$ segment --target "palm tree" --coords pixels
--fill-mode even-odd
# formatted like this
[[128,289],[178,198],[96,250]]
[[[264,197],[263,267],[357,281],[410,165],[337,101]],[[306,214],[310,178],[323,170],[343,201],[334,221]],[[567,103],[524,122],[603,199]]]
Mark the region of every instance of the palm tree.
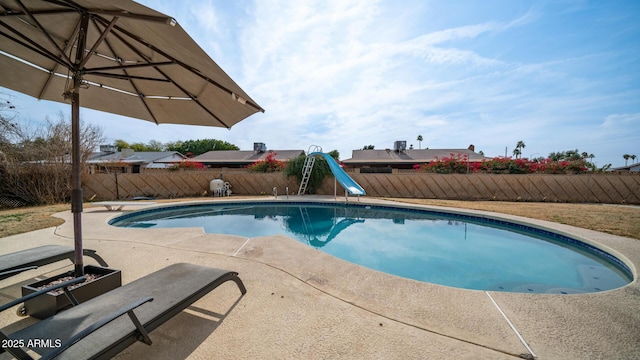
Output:
[[625,166],[627,166],[628,158],[629,160],[630,156],[629,154],[624,154],[623,157],[625,160]]
[[518,158],[522,155],[522,151],[525,147],[526,146],[524,142],[522,141],[518,141],[518,142],[515,149],[514,149],[513,153],[516,158]]
[[520,149],[516,148],[513,151],[513,155],[514,155],[516,159],[520,157],[518,156],[521,156],[522,153],[521,153]]
[[630,157],[633,161],[633,164],[635,164],[636,155],[634,154],[632,155],[630,155]]
[[423,140],[423,139],[422,135],[418,135],[417,140],[419,143],[419,149],[421,149],[421,143]]

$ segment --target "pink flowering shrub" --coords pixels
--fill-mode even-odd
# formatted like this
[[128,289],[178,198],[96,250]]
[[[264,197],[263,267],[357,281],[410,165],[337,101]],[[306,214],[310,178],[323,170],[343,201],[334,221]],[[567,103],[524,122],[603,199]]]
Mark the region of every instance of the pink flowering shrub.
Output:
[[436,158],[437,160],[424,165],[419,165],[413,166],[419,171],[439,173],[467,173],[467,165],[468,155],[466,154],[462,155],[458,153],[457,155],[452,153],[450,157],[443,157],[442,159]]
[[182,169],[187,170],[201,170],[205,169],[205,167],[203,163],[192,161],[188,161],[184,160],[174,164],[171,167],[167,168],[171,171],[177,171]]
[[451,154],[451,157],[446,157],[424,164],[417,164],[412,167],[417,171],[440,173],[501,173],[516,174],[539,173],[559,174],[576,173],[574,174],[588,172],[587,161],[582,159],[567,161],[553,161],[548,158],[546,159],[533,161],[521,158],[515,159],[508,157],[497,157],[479,162],[468,162],[467,155]]
[[271,152],[262,160],[253,163],[247,166],[246,169],[253,172],[262,172],[264,173],[281,171],[285,169],[287,164],[286,162],[278,160],[276,158],[277,153]]

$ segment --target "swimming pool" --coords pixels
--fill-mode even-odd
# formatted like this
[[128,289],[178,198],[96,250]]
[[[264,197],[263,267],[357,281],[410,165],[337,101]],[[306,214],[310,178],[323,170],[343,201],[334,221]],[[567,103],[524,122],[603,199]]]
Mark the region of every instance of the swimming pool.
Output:
[[207,233],[236,235],[249,238],[282,234],[342,259],[382,272],[426,282],[468,289],[534,293],[579,293],[605,291],[623,286],[633,280],[630,269],[617,258],[595,247],[568,237],[530,226],[516,224],[501,220],[458,214],[412,208],[345,203],[291,202],[278,201],[274,202],[235,202],[180,205],[136,211],[112,219],[109,224],[122,227],[143,228],[202,227]]

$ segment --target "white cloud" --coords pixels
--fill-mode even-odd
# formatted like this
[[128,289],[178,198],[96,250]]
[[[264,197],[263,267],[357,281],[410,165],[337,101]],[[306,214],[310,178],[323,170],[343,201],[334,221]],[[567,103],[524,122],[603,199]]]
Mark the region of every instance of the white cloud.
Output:
[[398,42],[381,42],[368,35],[386,26],[388,20],[371,2],[351,3],[345,8],[344,2],[317,3],[293,2],[279,6],[261,4],[252,12],[258,17],[253,24],[243,29],[243,55],[247,77],[253,86],[255,96],[268,109],[263,119],[275,137],[286,129],[307,134],[298,138],[300,142],[309,141],[320,142],[337,134],[345,144],[352,140],[352,144],[339,146],[344,157],[349,157],[351,149],[370,143],[391,146],[392,141],[408,137],[403,134],[417,125],[427,131],[429,127],[443,126],[446,117],[434,114],[438,109],[458,102],[465,97],[454,90],[461,84],[459,79],[441,78],[436,74],[429,74],[429,64],[440,66],[490,67],[500,65],[499,61],[485,58],[472,51],[445,46],[447,43],[471,39],[498,28],[494,23],[465,26],[421,35]]
[[636,129],[640,128],[640,113],[636,113],[634,114],[614,114],[607,116],[605,120],[601,126],[606,129],[610,130],[615,128],[632,126],[636,128]]
[[213,37],[218,37],[223,33],[220,28],[220,25],[217,11],[212,6],[210,2],[208,2],[199,6],[195,6],[191,9],[191,13],[195,18],[198,22],[200,27],[208,34]]
[[455,41],[473,39],[486,32],[499,29],[503,27],[498,24],[490,22],[481,24],[458,27],[439,31],[423,35],[417,38],[416,40],[426,46],[453,42]]

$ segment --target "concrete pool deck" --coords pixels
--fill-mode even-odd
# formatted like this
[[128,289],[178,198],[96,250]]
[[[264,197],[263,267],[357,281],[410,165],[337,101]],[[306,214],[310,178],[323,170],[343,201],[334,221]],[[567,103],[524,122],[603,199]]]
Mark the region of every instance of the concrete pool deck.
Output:
[[[454,211],[529,223],[576,237],[606,250],[624,261],[634,272],[636,279],[623,288],[597,293],[574,295],[527,294],[465,290],[415,281],[377,272],[336,258],[284,236],[273,236],[248,239],[236,236],[205,234],[201,228],[177,229],[136,229],[111,227],[106,221],[123,212],[110,212],[101,207],[86,207],[83,216],[84,247],[96,250],[113,268],[121,269],[124,284],[173,263],[187,262],[238,271],[248,290],[243,298],[233,283],[223,285],[151,333],[152,347],[138,342],[121,353],[118,359],[390,359],[505,359],[536,356],[541,359],[640,359],[640,284],[637,279],[640,262],[640,241],[544,221],[480,211],[393,203],[402,206]],[[7,253],[47,244],[73,245],[73,229],[70,211],[56,214],[67,221],[61,226],[8,237],[0,238],[0,253]],[[73,268],[68,260],[23,273],[0,282],[0,299],[3,303],[19,296],[20,285]],[[17,317],[12,310],[0,313],[0,327],[7,330],[20,328],[38,320]],[[390,204],[380,199],[362,198],[361,202]],[[227,201],[248,200],[231,197],[211,199],[206,201]],[[344,198],[318,197],[321,201],[344,201]],[[274,197],[261,197],[256,200],[270,200]],[[93,259],[85,257],[87,263],[92,264]],[[317,198],[306,196],[305,201]]]

